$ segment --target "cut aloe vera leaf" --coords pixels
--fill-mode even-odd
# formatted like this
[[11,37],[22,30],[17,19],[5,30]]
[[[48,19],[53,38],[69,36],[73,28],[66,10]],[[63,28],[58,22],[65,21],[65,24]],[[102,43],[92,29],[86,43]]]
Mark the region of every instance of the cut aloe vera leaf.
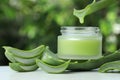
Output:
[[17,60],[15,61],[24,65],[31,65],[36,64],[36,61],[34,61],[40,57],[41,56],[38,56],[34,58],[30,58],[26,59],[17,57],[15,55],[14,59]]
[[21,68],[27,71],[33,71],[39,68],[38,67],[35,63],[34,65],[28,66],[20,66]]
[[98,0],[100,1],[93,0],[93,2],[85,7],[84,9],[78,10],[74,9],[74,13],[73,14],[77,17],[79,18],[80,23],[84,23],[84,19],[86,16],[91,14],[99,10],[109,6],[113,4],[116,4],[117,2],[117,0],[108,0],[110,1],[106,0]]
[[36,61],[35,60],[41,57],[39,56],[37,56],[33,58],[27,58],[29,59],[22,58],[15,56],[8,52],[5,52],[5,55],[8,59],[9,60],[12,62],[16,62],[21,64],[24,65],[31,65],[36,64]]
[[10,68],[16,71],[21,72],[27,72],[21,68],[19,64],[20,63],[9,63]]
[[67,68],[70,62],[70,60],[65,62],[66,63],[61,64],[57,66],[50,65],[46,63],[39,59],[36,59],[36,64],[43,70],[48,73],[53,73],[53,74],[57,73],[61,73],[65,71]]
[[16,71],[20,72],[24,72],[35,71],[38,67],[36,64],[31,66],[24,66],[19,63],[9,63],[10,68]]
[[102,58],[94,60],[88,60],[84,62],[80,63],[82,62],[78,62],[72,63],[70,64],[67,69],[70,70],[90,70],[98,68],[105,63],[109,62],[114,61],[120,60],[120,50],[119,50],[115,51],[115,52],[108,55],[102,57]]
[[106,63],[104,64],[99,68],[99,72],[104,72],[102,73],[109,72],[120,72],[120,59],[119,61],[115,61]]
[[15,48],[6,46],[2,47],[6,50],[5,51],[10,53],[14,55],[15,56],[23,58],[34,58],[32,57],[40,56],[44,50],[45,48],[45,46],[43,45],[40,46],[34,49],[25,51],[26,50],[22,50]]
[[16,61],[13,56],[12,54],[9,54],[6,50],[5,55],[9,61],[13,62],[17,62]]
[[46,48],[41,59],[43,61],[48,64],[56,66],[57,65],[63,64],[65,61],[59,58],[58,57],[56,54],[51,51],[50,51],[49,47],[46,47]]

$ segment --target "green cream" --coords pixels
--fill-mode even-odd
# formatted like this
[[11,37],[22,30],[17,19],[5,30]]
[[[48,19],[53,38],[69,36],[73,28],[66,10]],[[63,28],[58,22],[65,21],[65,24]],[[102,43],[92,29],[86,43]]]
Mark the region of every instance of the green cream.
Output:
[[64,39],[59,39],[58,42],[58,55],[62,58],[67,58],[65,57],[70,58],[72,58],[75,59],[73,58],[78,59],[86,59],[97,58],[101,57],[101,40],[99,39],[75,39],[77,40],[73,39],[66,39],[62,38]]

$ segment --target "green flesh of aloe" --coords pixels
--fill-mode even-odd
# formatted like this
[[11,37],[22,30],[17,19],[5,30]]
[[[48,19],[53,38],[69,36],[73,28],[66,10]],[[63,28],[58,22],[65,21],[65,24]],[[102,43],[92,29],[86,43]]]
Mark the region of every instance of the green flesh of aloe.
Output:
[[9,61],[14,62],[16,62],[16,59],[15,61],[14,56],[6,51],[5,54],[5,55]]
[[9,63],[10,68],[16,71],[21,72],[27,72],[36,70],[38,67],[36,64],[31,66],[25,66],[18,63]]
[[19,63],[23,65],[31,65],[36,64],[35,60],[41,57],[39,56],[32,58],[27,58],[29,59],[22,58],[15,56],[8,52],[5,52],[5,56],[9,59],[8,60],[14,63],[15,62]]
[[99,72],[105,72],[103,73],[108,72],[120,72],[120,59],[119,61],[115,61],[106,63],[102,65],[99,69]]
[[36,62],[37,64],[40,68],[48,73],[54,73],[52,74],[64,72],[67,68],[70,62],[70,60],[65,62],[65,63],[55,66],[50,65],[46,63],[39,59],[37,59]]
[[41,59],[43,61],[48,64],[56,66],[57,65],[59,65],[65,62],[65,61],[59,58],[56,54],[49,50],[49,47],[46,47],[46,48]]
[[22,50],[15,48],[7,46],[5,46],[3,47],[7,53],[10,53],[15,56],[22,58],[32,58],[42,54],[43,50],[44,52],[45,46],[43,45],[40,46],[34,49],[26,51],[24,50]]

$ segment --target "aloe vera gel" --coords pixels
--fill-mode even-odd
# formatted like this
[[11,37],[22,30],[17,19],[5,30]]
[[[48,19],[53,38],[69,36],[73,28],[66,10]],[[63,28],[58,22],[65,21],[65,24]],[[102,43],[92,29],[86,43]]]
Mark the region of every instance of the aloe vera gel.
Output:
[[80,60],[93,59],[97,59],[101,57],[102,55],[102,36],[98,27],[62,27],[61,30],[62,35],[58,36],[58,54],[57,54],[60,58],[65,59],[76,59]]

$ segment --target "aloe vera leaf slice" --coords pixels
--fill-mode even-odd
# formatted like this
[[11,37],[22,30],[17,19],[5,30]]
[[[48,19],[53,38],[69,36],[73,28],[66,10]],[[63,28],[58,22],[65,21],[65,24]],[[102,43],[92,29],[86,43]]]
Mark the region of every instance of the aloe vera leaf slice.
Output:
[[115,61],[106,63],[101,66],[100,67],[98,71],[101,72],[105,73],[106,72],[113,71],[114,73],[114,69],[117,73],[119,71],[120,73],[120,59],[119,61]]
[[22,50],[15,48],[7,46],[3,46],[3,47],[5,50],[5,51],[9,52],[15,56],[23,58],[31,58],[41,55],[45,48],[45,46],[43,45],[39,46],[37,48],[30,50]]
[[46,47],[45,52],[44,50],[43,55],[41,59],[41,60],[48,64],[56,66],[57,65],[63,64],[65,61],[59,58],[56,54],[51,51],[50,51],[49,47]]
[[39,59],[36,59],[36,64],[43,70],[48,73],[52,73],[53,74],[57,73],[61,73],[65,71],[67,68],[70,62],[70,60],[65,62],[66,63],[61,64],[57,66],[50,65],[46,63]]
[[40,57],[38,56],[34,58],[30,58],[26,59],[17,57],[15,55],[14,59],[18,62],[24,65],[31,65],[36,64],[36,61],[34,61]]
[[18,63],[9,63],[10,68],[16,71],[21,72],[27,72],[36,70],[38,67],[36,64],[31,66],[25,66],[21,65]]
[[23,66],[21,65],[20,67],[25,70],[28,71],[33,71],[39,68],[38,67],[35,63],[34,65],[28,66]]
[[39,56],[32,58],[27,58],[29,59],[22,58],[15,56],[8,52],[5,52],[5,55],[8,59],[9,60],[12,62],[16,62],[21,64],[22,65],[31,65],[36,64],[36,61],[34,61],[40,57],[41,56]]
[[16,71],[20,72],[24,72],[26,71],[22,69],[19,65],[19,63],[9,63],[10,68]]

